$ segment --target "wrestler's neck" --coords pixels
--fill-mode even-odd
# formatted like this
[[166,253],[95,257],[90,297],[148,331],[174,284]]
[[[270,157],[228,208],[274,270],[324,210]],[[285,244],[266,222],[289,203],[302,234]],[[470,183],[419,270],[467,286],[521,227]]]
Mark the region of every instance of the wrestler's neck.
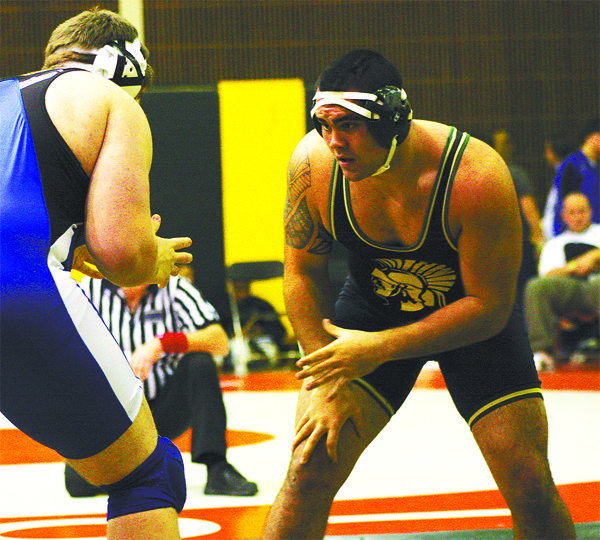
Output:
[[384,183],[397,184],[401,181],[402,184],[408,186],[411,184],[411,178],[416,183],[423,173],[429,169],[431,161],[430,134],[426,125],[419,121],[413,121],[407,137],[397,148],[395,153],[390,163],[389,169],[375,177],[379,179]]

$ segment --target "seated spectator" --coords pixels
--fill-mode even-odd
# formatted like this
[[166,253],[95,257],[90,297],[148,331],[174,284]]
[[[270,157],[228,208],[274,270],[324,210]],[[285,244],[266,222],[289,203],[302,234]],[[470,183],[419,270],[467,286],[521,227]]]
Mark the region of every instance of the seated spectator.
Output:
[[[287,333],[275,308],[267,301],[250,293],[250,282],[242,280],[234,280],[233,285],[235,299],[237,303],[243,335],[247,338],[251,351],[263,355],[271,361],[275,362],[281,350],[285,348]],[[225,326],[230,336],[234,335],[233,323],[230,318]]]
[[563,202],[562,218],[568,230],[546,242],[540,258],[539,277],[532,279],[526,286],[524,309],[531,345],[538,370],[553,370],[555,366],[555,359],[552,355],[554,338],[561,317],[574,313],[598,314],[600,299],[599,291],[600,281],[600,225],[591,223],[592,212],[588,198],[581,193],[570,193]]
[[557,200],[555,205],[553,231],[555,236],[563,231],[564,225],[561,221],[561,207],[564,199],[570,192],[581,192],[587,196],[591,205],[593,223],[600,223],[600,175],[598,165],[600,154],[600,120],[597,116],[586,123],[580,137],[580,147],[566,158],[558,169],[555,181]]
[[[97,309],[111,332],[117,338],[135,373],[143,381],[145,393],[159,434],[174,440],[191,428],[191,462],[207,465],[207,481],[204,493],[213,495],[252,496],[258,492],[256,483],[247,481],[226,459],[226,413],[217,368],[212,356],[228,354],[228,340],[217,313],[187,277],[171,277],[165,289],[152,285],[119,288],[108,281],[83,277],[80,286]],[[65,468],[65,486],[72,497],[85,497],[102,493],[101,489],[89,484],[70,467]]]
[[558,170],[564,160],[572,153],[577,150],[577,146],[569,134],[564,131],[553,133],[545,142],[544,149],[544,156],[547,163],[552,171],[552,182],[546,200],[541,224],[543,233],[546,239],[554,237],[554,221],[556,206],[558,199],[557,189],[554,181]]

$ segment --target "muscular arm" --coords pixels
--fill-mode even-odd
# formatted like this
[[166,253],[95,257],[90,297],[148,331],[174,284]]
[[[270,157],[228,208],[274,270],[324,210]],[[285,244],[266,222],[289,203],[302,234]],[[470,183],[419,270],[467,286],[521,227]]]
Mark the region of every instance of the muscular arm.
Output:
[[541,220],[536,202],[532,195],[528,194],[519,199],[520,206],[524,216],[528,223],[530,228],[530,239],[538,251],[538,255],[543,246],[545,239],[541,224]]
[[[323,328],[323,320],[334,316],[334,297],[329,279],[328,268],[329,257],[334,240],[320,219],[319,207],[326,208],[329,173],[331,169],[331,158],[328,150],[323,146],[324,153],[314,152],[314,145],[321,146],[322,142],[314,132],[310,132],[297,147],[290,161],[288,172],[288,186],[285,217],[285,255],[284,294],[288,315],[304,352],[308,353],[318,350],[332,341],[333,337]],[[337,443],[343,426],[350,419],[359,435],[363,428],[362,412],[351,395],[343,389],[333,402],[325,401],[331,385],[326,385],[311,392],[306,399],[300,398],[296,420],[296,434],[293,444],[295,450],[301,448],[301,461],[305,463],[321,438],[325,436],[328,455],[333,461],[337,461]],[[313,152],[309,157],[309,150],[313,146]]]
[[145,115],[137,103],[114,84],[96,75],[85,72],[72,72],[57,78],[48,89],[46,103],[51,119],[90,177],[86,223],[86,241],[88,249],[101,273],[116,285],[130,286],[146,283],[164,283],[172,271],[176,273],[175,262],[189,262],[191,256],[173,251],[191,245],[190,239],[177,239],[173,242],[157,237],[155,233],[160,223],[151,220],[149,196],[149,173],[152,157],[151,134]]
[[319,214],[315,208],[316,188],[308,150],[311,139],[310,133],[299,144],[291,158],[288,169],[288,187],[284,220],[285,234],[284,295],[287,312],[295,332],[304,351],[308,353],[317,349],[330,342],[333,338],[323,330],[322,319],[334,316],[334,301],[328,275],[328,262],[333,240],[319,219]]

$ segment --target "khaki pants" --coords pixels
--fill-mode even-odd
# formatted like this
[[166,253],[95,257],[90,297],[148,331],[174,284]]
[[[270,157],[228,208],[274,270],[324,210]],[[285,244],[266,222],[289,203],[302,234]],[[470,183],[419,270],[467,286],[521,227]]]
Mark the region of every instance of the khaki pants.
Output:
[[546,276],[535,278],[529,281],[525,289],[524,304],[524,310],[532,351],[551,351],[560,318],[573,313],[598,314],[600,307],[600,279],[583,280],[567,276]]

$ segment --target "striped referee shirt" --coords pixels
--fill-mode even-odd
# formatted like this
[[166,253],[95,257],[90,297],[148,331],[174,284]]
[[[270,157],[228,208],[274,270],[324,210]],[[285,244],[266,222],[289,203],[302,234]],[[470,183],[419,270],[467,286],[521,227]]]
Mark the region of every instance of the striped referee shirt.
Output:
[[[161,289],[156,285],[149,285],[134,312],[130,311],[123,291],[117,286],[104,279],[92,279],[86,276],[80,281],[80,286],[96,308],[107,326],[120,345],[128,359],[136,349],[156,336],[168,332],[193,332],[219,322],[219,317],[214,307],[203,298],[199,290],[188,280],[182,277],[171,277],[167,286]],[[166,354],[153,365],[144,384],[145,395],[148,400],[154,399],[173,373],[182,354]]]

